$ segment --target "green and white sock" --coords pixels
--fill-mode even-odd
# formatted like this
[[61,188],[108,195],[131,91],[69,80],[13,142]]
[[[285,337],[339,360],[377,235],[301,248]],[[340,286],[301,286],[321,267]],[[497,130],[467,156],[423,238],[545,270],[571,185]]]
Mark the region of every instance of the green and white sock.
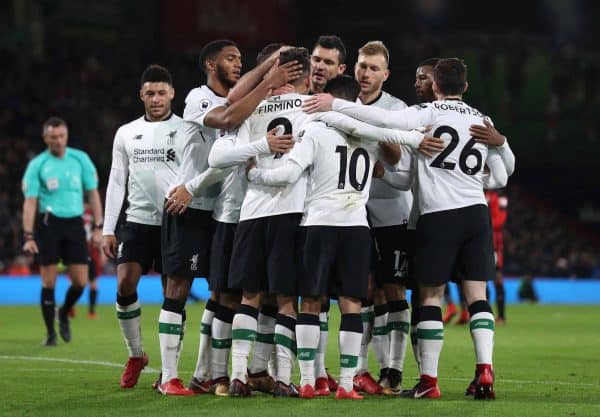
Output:
[[186,329],[186,310],[184,309],[182,313],[182,324],[180,338],[177,350],[177,364],[178,366],[179,362],[181,356],[181,353],[183,348],[183,344],[184,336]]
[[368,362],[368,353],[369,345],[371,341],[374,316],[374,309],[373,304],[361,307],[361,313],[360,313],[363,329],[360,350],[356,372],[359,374],[368,371],[369,367]]
[[141,308],[138,299],[137,292],[132,295],[124,297],[117,294],[117,298],[116,309],[120,327],[126,343],[129,353],[129,357],[141,357],[143,354],[141,327],[140,323],[141,319]]
[[360,353],[363,327],[360,314],[342,314],[340,326],[339,339],[340,361],[340,375],[339,386],[348,392],[353,389],[353,377],[355,376],[358,363],[358,357]]
[[228,361],[232,343],[232,323],[235,311],[224,306],[220,305],[213,320],[212,331],[211,375],[214,380],[228,375]]
[[421,373],[437,379],[439,358],[443,344],[444,333],[441,308],[432,306],[424,306],[420,308],[420,320],[417,327],[417,331],[420,355],[421,355]]
[[316,378],[327,377],[327,373],[325,363],[325,359],[327,351],[328,333],[328,313],[323,311],[319,313],[320,329],[319,341],[315,357],[315,372]]
[[297,320],[296,329],[297,356],[300,370],[300,387],[308,384],[314,387],[315,383],[315,357],[319,339],[320,327],[318,315],[304,313],[300,313]]
[[263,306],[258,316],[257,327],[257,333],[252,358],[248,370],[252,373],[264,372],[268,367],[268,363],[275,349],[274,341],[273,341],[276,322],[277,308],[273,306]]
[[477,364],[492,364],[492,360],[494,339],[494,332],[495,320],[488,302],[486,301],[476,301],[469,307],[470,317],[470,329],[475,351]]
[[231,349],[232,365],[232,372],[231,379],[237,379],[247,384],[248,357],[256,339],[257,331],[257,325],[258,309],[247,305],[241,304],[233,318],[232,327],[232,345]]
[[209,299],[206,304],[201,320],[200,333],[200,337],[197,362],[193,376],[200,381],[206,381],[211,379],[210,369],[211,365],[212,335],[212,324],[215,312],[218,307],[218,303]]
[[388,323],[388,327],[390,331],[390,362],[389,367],[402,372],[408,342],[410,323],[409,324],[410,314],[408,304],[405,299],[398,301],[393,301],[388,303],[389,310]]
[[274,337],[275,347],[277,354],[277,375],[276,380],[282,382],[287,385],[289,385],[291,381],[291,375],[296,356],[296,335],[295,331],[296,323],[296,318],[288,316],[282,314],[278,314],[276,320],[275,332]]
[[373,349],[379,365],[380,369],[387,368],[389,367],[390,353],[390,340],[387,322],[388,322],[388,311],[387,304],[374,306],[374,320],[372,341]]
[[162,379],[161,383],[165,383],[174,378],[178,378],[177,361],[178,351],[182,330],[182,315],[184,304],[173,299],[165,298],[159,317],[159,338],[162,366]]

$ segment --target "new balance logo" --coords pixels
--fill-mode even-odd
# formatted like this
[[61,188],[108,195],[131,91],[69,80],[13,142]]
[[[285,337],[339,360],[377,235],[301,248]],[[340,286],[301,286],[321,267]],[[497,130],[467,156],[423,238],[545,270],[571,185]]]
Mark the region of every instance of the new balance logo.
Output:
[[176,156],[176,153],[174,149],[171,148],[167,150],[167,161],[170,162],[174,161]]
[[301,360],[307,360],[311,359],[311,355],[310,352],[302,352],[298,354],[298,359]]
[[138,134],[134,136],[133,139],[134,140],[141,140],[143,136],[143,134]]

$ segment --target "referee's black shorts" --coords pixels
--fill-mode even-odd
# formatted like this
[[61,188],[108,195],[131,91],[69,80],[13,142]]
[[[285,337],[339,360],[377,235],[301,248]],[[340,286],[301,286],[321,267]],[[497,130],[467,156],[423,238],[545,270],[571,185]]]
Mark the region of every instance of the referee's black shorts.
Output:
[[57,264],[61,260],[65,265],[76,264],[87,264],[89,257],[85,231],[82,217],[78,216],[69,218],[61,218],[48,213],[41,213],[38,219],[35,234],[36,242],[38,246],[39,252],[37,256],[37,261],[40,265],[44,266]]

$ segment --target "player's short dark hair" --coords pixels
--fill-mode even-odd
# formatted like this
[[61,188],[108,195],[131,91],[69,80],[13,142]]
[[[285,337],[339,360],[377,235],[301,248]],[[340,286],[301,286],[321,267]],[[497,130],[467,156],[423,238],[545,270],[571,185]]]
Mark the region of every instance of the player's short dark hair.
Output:
[[435,66],[441,59],[442,58],[433,57],[424,60],[418,64],[418,67],[427,66],[435,67]]
[[285,45],[282,43],[271,43],[267,45],[257,54],[256,61],[256,65],[260,65],[261,64],[267,59],[275,52]]
[[326,49],[335,49],[339,51],[339,64],[345,64],[346,60],[346,49],[344,44],[340,37],[333,35],[321,35],[317,40],[312,50],[318,46],[322,47]]
[[171,86],[173,85],[173,80],[171,75],[169,71],[164,67],[160,65],[155,64],[151,64],[142,73],[140,81],[140,85],[143,86],[147,82],[164,82]]
[[56,127],[63,126],[67,127],[67,124],[65,120],[61,118],[54,116],[47,118],[47,120],[43,123],[42,130],[42,135],[46,135],[45,134],[48,128],[52,127]]
[[329,93],[335,97],[354,102],[358,98],[361,88],[357,80],[353,77],[346,75],[338,75],[338,76],[329,80],[326,85],[324,91],[325,93]]
[[435,66],[433,72],[434,79],[441,93],[445,95],[461,95],[465,91],[467,80],[467,67],[461,59],[457,58],[448,58],[446,59],[441,59]]
[[302,74],[299,79],[301,80],[308,76],[310,72],[310,56],[309,52],[306,48],[300,47],[292,47],[281,52],[279,58],[279,66],[288,62],[295,61],[302,65]]
[[206,61],[210,59],[215,59],[218,54],[226,47],[230,46],[237,47],[237,45],[234,41],[223,39],[225,40],[218,40],[212,41],[205,45],[200,52],[199,57],[199,65],[202,70],[207,73]]

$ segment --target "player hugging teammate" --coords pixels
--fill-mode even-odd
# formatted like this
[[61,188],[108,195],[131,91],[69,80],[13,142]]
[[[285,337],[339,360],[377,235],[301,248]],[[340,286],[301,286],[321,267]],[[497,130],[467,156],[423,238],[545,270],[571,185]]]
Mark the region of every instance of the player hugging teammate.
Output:
[[[322,36],[312,50],[277,44],[268,45],[261,53],[256,67],[240,78],[241,54],[233,41],[213,41],[204,48],[199,61],[208,83],[188,93],[183,120],[170,113],[170,101],[174,93],[170,76],[163,68],[143,77],[141,95],[147,115],[122,128],[117,136],[111,182],[120,186],[114,204],[107,204],[106,250],[121,260],[117,310],[131,358],[120,385],[133,387],[148,359],[141,347],[139,302],[135,290],[139,277],[153,261],[166,273],[165,298],[158,321],[163,374],[155,387],[165,395],[213,394],[246,397],[259,390],[278,396],[309,399],[336,391],[335,399],[363,399],[362,393],[395,395],[412,398],[440,398],[437,370],[444,334],[440,304],[447,281],[459,278],[468,306],[476,360],[475,378],[466,392],[477,398],[494,398],[492,361],[494,316],[486,297],[486,285],[495,275],[493,236],[484,189],[503,188],[514,169],[514,154],[488,118],[462,100],[468,86],[466,66],[457,58],[429,60],[418,67],[416,86],[420,104],[410,107],[381,89],[389,74],[389,51],[379,40],[366,43],[360,50],[354,78],[344,75],[346,50],[337,36]],[[212,293],[203,315],[197,365],[188,388],[177,377],[185,323],[185,304],[193,277],[208,277]],[[118,242],[113,234],[116,208],[122,201],[125,187],[135,188],[132,179],[163,181],[146,202],[140,194],[140,212],[149,218],[135,216],[138,202],[131,194],[127,223]],[[327,338],[327,310],[332,296],[340,308],[339,348],[340,386],[326,373],[324,361]],[[414,335],[413,349],[421,377],[415,388],[402,390],[402,372],[409,334]],[[165,160],[138,167],[132,149],[165,148]],[[160,247],[161,257],[133,245],[142,235],[126,231],[135,226]],[[371,341],[381,370],[378,382],[368,372],[368,345]],[[144,94],[165,89],[164,112],[153,115],[153,101]],[[300,385],[294,385],[291,374],[297,359],[300,369]],[[406,297],[406,288],[413,288],[412,315]],[[170,175],[159,175],[152,164]],[[227,366],[231,354],[232,376]]]

